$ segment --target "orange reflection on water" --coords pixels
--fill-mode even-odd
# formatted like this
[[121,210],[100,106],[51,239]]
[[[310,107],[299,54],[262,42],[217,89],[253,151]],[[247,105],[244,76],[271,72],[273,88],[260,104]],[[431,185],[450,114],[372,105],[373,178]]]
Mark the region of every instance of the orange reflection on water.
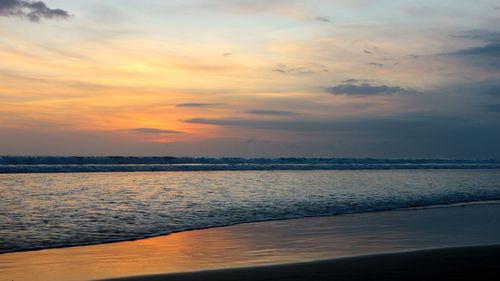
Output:
[[[221,255],[221,249],[232,249],[244,247],[244,245],[231,245],[236,242],[224,237],[224,231],[216,230],[215,231],[193,232],[188,232],[153,238],[128,242],[104,244],[103,245],[57,249],[52,249],[30,252],[25,252],[0,255],[0,270],[2,276],[0,280],[17,280],[21,281],[36,280],[86,280],[109,277],[148,273],[169,272],[196,270],[213,267],[224,263],[224,258],[228,255]],[[226,262],[231,263],[230,258]]]

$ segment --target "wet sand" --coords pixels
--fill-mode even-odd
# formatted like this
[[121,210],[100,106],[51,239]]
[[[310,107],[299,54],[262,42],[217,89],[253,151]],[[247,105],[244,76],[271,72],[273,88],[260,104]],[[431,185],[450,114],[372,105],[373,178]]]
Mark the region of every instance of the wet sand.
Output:
[[482,246],[478,247],[454,248],[428,250],[400,253],[373,255],[348,258],[343,258],[303,263],[233,269],[159,275],[132,277],[115,279],[111,281],[245,281],[297,281],[328,280],[344,281],[365,280],[383,280],[387,281],[416,280],[497,280],[500,270],[500,246]]

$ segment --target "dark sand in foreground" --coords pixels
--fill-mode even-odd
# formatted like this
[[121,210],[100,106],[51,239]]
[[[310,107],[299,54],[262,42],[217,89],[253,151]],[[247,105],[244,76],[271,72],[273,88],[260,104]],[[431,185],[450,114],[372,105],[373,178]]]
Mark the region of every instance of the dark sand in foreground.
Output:
[[334,280],[338,281],[347,280],[452,280],[498,280],[500,273],[500,245],[495,246],[485,246],[428,250],[400,253],[374,255],[326,260],[321,261],[270,266],[252,267],[236,269],[219,270],[146,276],[111,279],[115,281],[188,281],[202,280],[211,281],[248,280],[257,281],[264,280],[269,281]]

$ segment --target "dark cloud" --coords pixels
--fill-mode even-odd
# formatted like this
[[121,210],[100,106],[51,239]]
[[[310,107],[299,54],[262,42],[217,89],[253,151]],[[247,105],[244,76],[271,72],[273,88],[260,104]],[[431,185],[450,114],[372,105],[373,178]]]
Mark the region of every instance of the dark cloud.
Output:
[[452,37],[457,38],[469,39],[478,40],[486,42],[500,42],[500,32],[495,32],[479,30],[468,30],[470,31],[463,32],[456,34],[452,35]]
[[366,50],[365,48],[364,53],[367,54],[373,54],[373,52],[369,50]]
[[318,16],[320,17],[316,17],[315,20],[318,21],[327,23],[331,22],[330,18],[326,17],[324,17]]
[[343,80],[342,83],[363,83],[361,82],[368,83],[373,82],[373,80],[365,79],[346,79],[348,80]]
[[52,9],[47,6],[44,2],[40,1],[14,0],[0,0],[0,16],[13,16],[27,18],[31,21],[36,22],[40,21],[43,18],[50,19],[67,18],[70,16],[68,12],[64,10],[60,9]]
[[[417,93],[417,91],[396,86],[378,85],[374,85],[370,83],[355,83],[359,80],[353,80],[353,82],[345,82],[336,86],[332,87],[328,87],[324,90],[328,93],[336,95],[366,96],[386,95],[399,94],[413,94]],[[351,81],[350,79],[345,81]]]
[[167,130],[154,128],[134,128],[129,130],[136,133],[149,134],[180,134],[183,132],[171,130]]
[[463,49],[453,53],[451,54],[460,55],[483,55],[487,56],[500,57],[500,43],[489,43],[487,44],[482,46]]
[[269,110],[262,109],[256,109],[254,110],[246,111],[246,113],[258,115],[265,115],[284,116],[290,116],[299,115],[298,113],[290,111]]
[[225,57],[230,56],[233,54],[228,52],[227,53],[223,53],[221,56]]
[[500,104],[484,104],[486,105],[482,105],[481,107],[484,111],[496,113],[500,113]]
[[181,104],[177,104],[176,107],[183,108],[191,108],[208,107],[217,107],[225,105],[221,103],[183,103]]
[[184,122],[194,124],[201,124],[234,127],[248,128],[270,130],[277,130],[295,132],[322,132],[326,133],[339,132],[354,132],[387,130],[399,130],[403,128],[408,129],[428,124],[430,120],[425,116],[410,116],[404,117],[399,116],[398,118],[369,118],[335,119],[300,119],[278,120],[237,119],[237,118],[218,119],[196,118],[187,120]]
[[384,67],[384,64],[373,62],[369,62],[371,63],[366,63],[369,65],[379,67]]
[[283,64],[279,64],[272,69],[272,71],[285,74],[312,74],[316,73],[316,71],[305,67],[291,67]]
[[480,45],[478,46],[465,48],[445,54],[446,55],[451,55],[461,59],[465,63],[479,67],[484,70],[489,71],[495,71],[500,69],[500,33],[498,32],[472,31],[452,36],[454,37],[480,41]]

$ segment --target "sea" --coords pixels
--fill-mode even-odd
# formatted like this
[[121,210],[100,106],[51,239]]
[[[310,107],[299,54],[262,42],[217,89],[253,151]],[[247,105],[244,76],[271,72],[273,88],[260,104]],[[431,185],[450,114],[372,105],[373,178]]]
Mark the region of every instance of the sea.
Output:
[[292,158],[185,158],[163,157],[0,157],[0,253],[133,240],[189,230],[232,225],[242,223],[308,217],[331,216],[419,208],[430,208],[486,202],[500,202],[500,162],[492,160],[475,161],[427,159],[422,160],[386,159]]

